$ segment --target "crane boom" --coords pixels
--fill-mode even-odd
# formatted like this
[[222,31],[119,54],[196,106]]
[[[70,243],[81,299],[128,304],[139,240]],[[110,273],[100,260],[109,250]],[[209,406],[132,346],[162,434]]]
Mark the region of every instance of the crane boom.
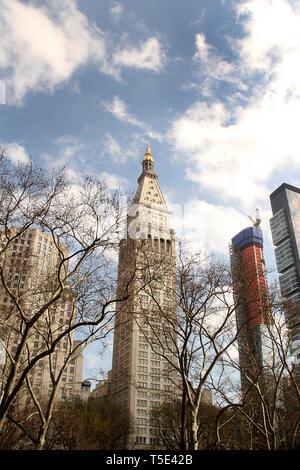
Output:
[[248,217],[252,222],[254,226],[258,227],[260,225],[261,221],[260,217],[259,216],[259,209],[256,209],[255,214],[255,220],[250,216],[248,214]]

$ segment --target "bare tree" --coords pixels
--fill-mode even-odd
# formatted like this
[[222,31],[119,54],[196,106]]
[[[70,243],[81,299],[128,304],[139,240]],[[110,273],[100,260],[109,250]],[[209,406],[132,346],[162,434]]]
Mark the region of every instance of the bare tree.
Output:
[[[249,334],[245,336],[245,329],[250,328],[247,320],[237,322],[236,314],[241,303],[245,302],[245,293],[254,281],[255,274],[244,279],[242,290],[233,296],[233,290],[231,270],[227,263],[202,254],[191,254],[183,244],[179,244],[176,269],[176,285],[168,284],[168,277],[174,266],[165,258],[154,258],[141,248],[142,268],[139,273],[144,282],[141,288],[141,308],[143,313],[136,319],[153,351],[167,362],[170,368],[169,376],[181,395],[181,448],[199,449],[206,445],[202,434],[201,411],[204,390],[209,386],[222,409],[216,417],[217,441],[213,446],[224,448],[278,449],[297,448],[299,444],[299,387],[290,358],[291,333],[286,321],[292,314],[285,315],[285,310],[296,307],[283,302],[277,290],[270,288],[268,294],[268,303],[262,305],[265,322],[260,331],[261,335],[258,341]],[[239,362],[237,339],[241,333],[247,340],[243,349],[248,358],[248,366]],[[230,440],[224,432],[233,422],[238,424],[242,434]],[[249,387],[241,399],[240,390],[240,376]],[[191,425],[190,442],[187,437],[187,419]],[[170,295],[169,302],[163,294],[167,289]],[[176,316],[172,303],[175,298],[177,306]],[[177,429],[174,444],[178,441]],[[259,301],[251,295],[253,302]],[[265,357],[262,363],[260,353]],[[233,384],[232,376],[237,380]],[[297,307],[294,313],[298,314]]]
[[[291,313],[285,316],[285,309],[296,308],[282,301],[278,288],[274,285],[269,290],[269,297],[268,314],[271,318],[260,339],[260,347],[265,358],[263,368],[257,355],[253,355],[253,348],[249,348],[248,357],[250,365],[248,369],[244,369],[234,355],[223,357],[223,367],[222,380],[215,384],[216,392],[226,404],[220,412],[216,424],[217,445],[224,447],[219,431],[228,410],[233,410],[239,418],[241,430],[244,434],[248,449],[265,449],[270,450],[299,448],[300,402],[299,388],[297,378],[294,373],[294,365],[290,358],[291,333],[285,318],[291,318]],[[247,390],[241,400],[231,392],[235,387],[229,377],[235,375],[236,370],[247,385]]]
[[[173,264],[168,262],[168,257],[154,261],[145,249],[144,255],[143,286],[144,293],[150,300],[144,306],[143,313],[137,320],[140,328],[144,329],[144,334],[152,348],[169,365],[169,378],[177,388],[177,395],[181,396],[181,448],[185,449],[187,444],[185,439],[186,417],[186,408],[189,407],[191,423],[191,441],[190,448],[196,450],[202,446],[199,437],[200,419],[200,411],[205,389],[210,382],[212,374],[217,370],[221,358],[236,339],[235,316],[235,305],[232,294],[232,285],[230,267],[224,262],[199,253],[191,254],[185,245],[180,243],[177,257],[176,274],[176,283],[168,283],[168,275],[174,268]],[[169,293],[169,297],[158,295],[161,291]],[[174,316],[174,300],[176,307]]]
[[[1,299],[0,312],[0,340],[6,356],[0,365],[0,431],[3,430],[9,411],[23,395],[24,389],[28,392],[40,418],[41,425],[35,444],[37,448],[43,448],[57,390],[65,368],[76,352],[73,335],[77,332],[81,349],[95,338],[104,338],[111,329],[116,300],[121,302],[128,297],[128,289],[124,290],[122,298],[117,299],[114,288],[116,278],[115,257],[124,215],[119,192],[109,190],[103,181],[91,177],[77,183],[67,180],[63,169],[48,173],[32,163],[13,166],[2,151],[0,162],[0,282]],[[37,386],[33,383],[31,375],[37,367],[48,368],[53,388],[43,408],[39,402]],[[55,365],[54,356],[63,350],[65,357],[59,369]],[[43,250],[43,241],[39,242],[37,236],[48,238],[47,251]],[[67,304],[69,309],[64,311],[64,318],[59,317],[62,307]]]

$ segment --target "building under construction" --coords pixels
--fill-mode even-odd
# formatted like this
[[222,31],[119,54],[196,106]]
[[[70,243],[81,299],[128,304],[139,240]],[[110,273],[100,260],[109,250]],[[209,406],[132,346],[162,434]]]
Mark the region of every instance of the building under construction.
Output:
[[240,368],[242,398],[246,394],[254,380],[260,377],[264,378],[273,357],[270,335],[271,321],[269,313],[269,303],[267,282],[263,250],[263,235],[259,226],[260,222],[258,211],[252,226],[245,228],[232,238],[230,248],[231,265],[234,289],[234,296],[236,304],[236,317],[238,333],[239,362]]

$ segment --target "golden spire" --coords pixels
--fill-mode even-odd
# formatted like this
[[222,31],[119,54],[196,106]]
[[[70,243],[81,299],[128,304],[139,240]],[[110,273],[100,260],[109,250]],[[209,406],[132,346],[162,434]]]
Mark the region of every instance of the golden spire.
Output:
[[153,161],[151,150],[150,146],[151,145],[147,144],[147,148],[145,154],[144,160],[151,160]]

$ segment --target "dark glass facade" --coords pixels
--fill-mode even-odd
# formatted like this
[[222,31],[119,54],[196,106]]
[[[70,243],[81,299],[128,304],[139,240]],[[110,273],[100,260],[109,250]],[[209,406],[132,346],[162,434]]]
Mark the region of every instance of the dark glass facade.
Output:
[[289,184],[283,183],[270,195],[270,199],[273,215],[270,221],[272,235],[280,286],[283,297],[292,302],[297,307],[287,311],[287,320],[291,335],[291,351],[295,350],[296,368],[300,370],[300,356],[299,352],[300,338],[300,189]]

